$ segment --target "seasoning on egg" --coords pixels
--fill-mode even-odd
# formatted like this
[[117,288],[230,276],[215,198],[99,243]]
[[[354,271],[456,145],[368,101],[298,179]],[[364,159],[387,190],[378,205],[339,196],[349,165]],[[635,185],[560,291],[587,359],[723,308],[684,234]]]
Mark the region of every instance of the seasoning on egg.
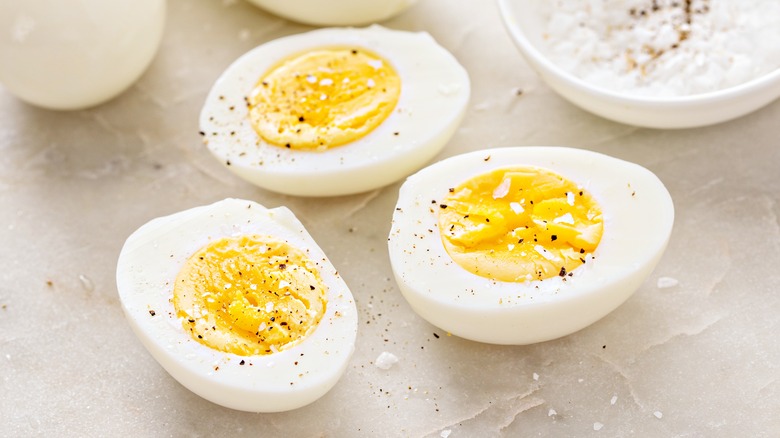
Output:
[[287,243],[267,236],[245,235],[236,237],[226,237],[210,242],[187,260],[177,277],[174,289],[173,303],[184,329],[200,342],[213,349],[245,356],[275,353],[298,343],[314,330],[325,312],[326,305],[325,294],[327,289],[314,263],[299,249]]
[[309,51],[284,60],[265,73],[249,96],[249,117],[256,132],[269,143],[299,150],[319,150],[343,145],[366,135],[383,122],[395,108],[400,95],[401,80],[388,61],[363,49],[332,48]]
[[[601,209],[593,198],[573,182],[549,170],[527,166],[502,168],[472,177],[447,193],[438,216],[438,224],[444,246],[451,258],[463,268],[481,277],[514,282],[563,276],[581,264],[581,254],[594,252],[604,231]],[[582,193],[580,197],[574,198],[574,192]],[[452,207],[444,211],[445,206]]]

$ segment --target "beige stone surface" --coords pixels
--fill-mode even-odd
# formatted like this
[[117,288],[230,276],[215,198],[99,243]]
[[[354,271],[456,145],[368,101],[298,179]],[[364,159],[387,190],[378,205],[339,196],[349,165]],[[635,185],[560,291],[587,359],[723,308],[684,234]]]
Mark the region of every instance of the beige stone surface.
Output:
[[[605,436],[777,436],[780,430],[780,292],[780,222],[780,140],[780,101],[738,120],[702,129],[671,131],[640,129],[607,121],[576,108],[547,88],[521,58],[502,28],[494,2],[425,0],[384,25],[397,29],[429,32],[464,64],[472,79],[472,98],[464,123],[438,159],[480,148],[520,145],[564,145],[597,151],[641,164],[656,173],[668,188],[676,204],[676,224],[668,250],[656,270],[631,299],[603,320],[569,337],[530,346],[496,346],[449,337],[414,314],[397,291],[388,262],[386,239],[400,182],[370,193],[329,199],[294,198],[263,191],[234,177],[212,158],[199,139],[197,118],[205,95],[222,70],[245,51],[270,39],[310,29],[272,16],[242,1],[171,0],[163,45],[149,70],[127,93],[97,108],[74,112],[52,112],[28,106],[0,89],[0,436],[230,436],[447,436]],[[203,400],[174,381],[145,350],[124,320],[115,285],[115,262],[126,236],[149,219],[227,197],[252,199],[270,207],[286,205],[296,213],[348,282],[356,299],[360,320],[356,351],[342,380],[326,397],[300,410],[279,414],[252,414],[229,410]],[[373,363],[386,350],[399,360],[386,371]]]

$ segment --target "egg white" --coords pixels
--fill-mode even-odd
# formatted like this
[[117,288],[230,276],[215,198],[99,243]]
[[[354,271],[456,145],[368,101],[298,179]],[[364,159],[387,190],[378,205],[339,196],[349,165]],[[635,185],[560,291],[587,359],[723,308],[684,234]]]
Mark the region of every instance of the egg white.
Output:
[[[354,349],[357,327],[357,312],[351,292],[324,254],[294,215],[286,208],[267,209],[254,202],[236,199],[226,200],[155,219],[142,226],[128,238],[120,254],[117,267],[117,287],[125,314],[133,330],[154,358],[180,383],[203,398],[226,407],[253,412],[273,412],[294,409],[313,402],[334,386],[344,371]],[[295,346],[274,354],[262,356],[243,356],[217,351],[198,342],[185,332],[172,304],[173,288],[176,276],[187,259],[210,240],[245,234],[260,234],[273,236],[306,251],[309,258],[316,263],[321,277],[328,288],[326,311],[316,330]]]
[[[417,170],[436,155],[453,135],[465,112],[470,93],[470,85],[467,73],[450,53],[440,46],[426,33],[416,33],[388,30],[377,25],[362,29],[346,28],[322,29],[278,39],[255,48],[230,65],[215,83],[206,100],[200,116],[200,125],[206,144],[213,155],[237,175],[258,186],[281,193],[304,196],[332,196],[364,192],[390,184]],[[352,46],[368,49],[390,62],[401,79],[401,91],[397,106],[388,118],[369,134],[350,143],[321,152],[299,151],[268,144],[256,134],[250,122],[245,99],[265,72],[281,60],[313,48]]]
[[291,20],[313,25],[324,26],[362,25],[384,20],[401,12],[417,2],[417,0],[387,0],[377,1],[355,0],[248,0],[252,3],[275,14]]
[[[502,344],[527,344],[561,337],[588,326],[618,307],[640,286],[658,262],[669,240],[674,220],[674,209],[671,197],[661,181],[650,171],[638,165],[590,151],[559,147],[516,147],[477,151],[449,158],[434,164],[409,177],[400,190],[388,243],[391,265],[401,292],[414,310],[430,323],[461,337],[482,342]],[[443,246],[438,228],[437,201],[443,198],[451,188],[476,175],[509,166],[534,166],[549,169],[580,185],[592,195],[602,209],[604,224],[603,237],[593,256],[567,276],[517,283],[499,281],[478,276],[462,268],[451,259]]]

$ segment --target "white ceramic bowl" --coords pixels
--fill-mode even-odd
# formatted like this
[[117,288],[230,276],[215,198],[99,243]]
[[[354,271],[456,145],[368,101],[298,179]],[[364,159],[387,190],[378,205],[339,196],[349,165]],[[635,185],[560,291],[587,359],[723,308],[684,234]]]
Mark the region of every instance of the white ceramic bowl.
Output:
[[504,24],[519,50],[531,66],[551,88],[573,103],[593,113],[612,120],[628,124],[653,128],[687,128],[709,125],[737,118],[760,108],[780,97],[780,69],[740,85],[713,92],[677,97],[650,97],[629,95],[597,87],[560,68],[544,55],[544,45],[542,38],[544,23],[537,8],[538,2],[533,0],[497,0]]

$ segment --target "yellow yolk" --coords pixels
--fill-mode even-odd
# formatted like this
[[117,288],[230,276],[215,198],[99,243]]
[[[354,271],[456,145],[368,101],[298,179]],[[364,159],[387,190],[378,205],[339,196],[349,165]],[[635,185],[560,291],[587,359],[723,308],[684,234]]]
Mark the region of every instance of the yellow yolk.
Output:
[[401,81],[398,75],[387,61],[362,49],[351,49],[346,48],[317,50],[295,56],[280,63],[262,77],[248,98],[250,120],[255,130],[265,141],[278,146],[303,150],[323,150],[348,143],[364,136],[373,130],[389,116],[397,104],[400,95]]
[[184,327],[197,341],[216,350],[242,355],[261,355],[273,353],[294,345],[315,330],[325,311],[326,305],[325,294],[326,288],[313,262],[300,250],[286,243],[264,236],[247,235],[220,239],[207,244],[188,259],[176,279],[173,294],[173,304]]
[[466,270],[480,276],[503,281],[517,282],[565,275],[586,262],[587,256],[595,250],[602,236],[603,224],[601,209],[594,199],[585,191],[574,183],[548,170],[531,167],[516,167],[499,169],[474,177],[452,189],[436,207],[439,211],[438,224],[444,247],[455,262]]

